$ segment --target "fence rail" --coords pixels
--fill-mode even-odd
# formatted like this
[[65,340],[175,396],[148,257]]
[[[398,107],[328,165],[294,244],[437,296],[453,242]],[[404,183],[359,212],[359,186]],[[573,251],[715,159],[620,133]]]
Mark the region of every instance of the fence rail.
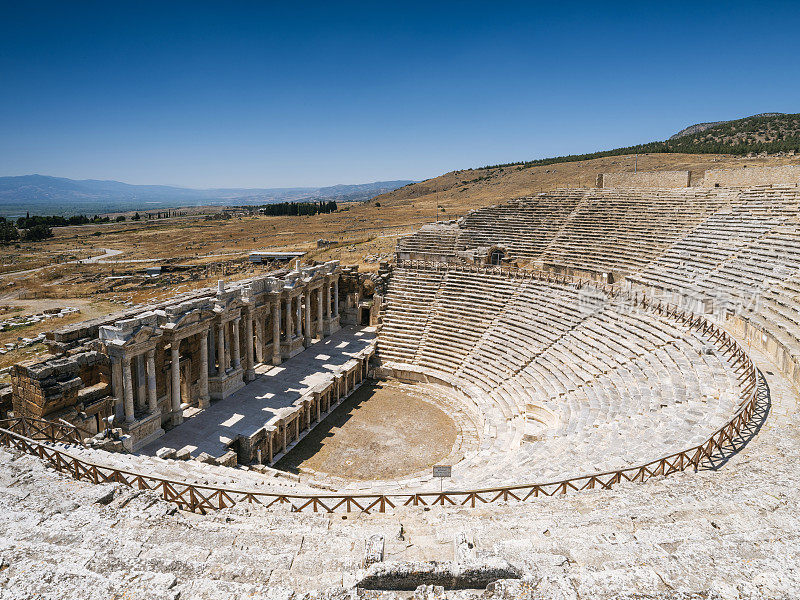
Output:
[[497,267],[489,268],[402,260],[398,266],[425,269],[442,269],[496,274],[508,277],[528,277],[565,285],[592,286],[614,297],[626,298],[636,305],[677,321],[707,336],[730,359],[742,390],[740,405],[730,421],[716,431],[703,443],[641,465],[543,483],[526,483],[496,488],[444,491],[400,491],[383,494],[288,494],[202,485],[119,469],[87,461],[51,444],[57,443],[74,444],[81,442],[80,432],[71,425],[21,417],[0,421],[0,444],[37,457],[56,470],[79,480],[97,484],[116,483],[140,490],[151,490],[183,509],[203,513],[245,503],[284,507],[292,512],[309,511],[330,513],[336,511],[383,512],[401,506],[463,506],[474,507],[495,502],[522,502],[541,496],[552,496],[590,489],[608,489],[621,482],[642,482],[653,477],[666,476],[689,469],[697,470],[701,463],[735,442],[752,417],[757,403],[757,372],[752,360],[732,336],[702,316],[684,310],[675,305],[652,301],[642,294],[622,291],[616,286],[554,273]]

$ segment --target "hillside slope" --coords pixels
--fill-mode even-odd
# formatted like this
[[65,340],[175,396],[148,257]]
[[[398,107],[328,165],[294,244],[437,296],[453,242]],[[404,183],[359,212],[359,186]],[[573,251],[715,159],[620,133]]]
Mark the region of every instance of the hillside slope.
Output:
[[[750,166],[773,166],[800,163],[800,114],[764,113],[737,120],[693,125],[683,130],[668,140],[587,154],[543,159],[455,171],[417,183],[408,185],[376,198],[386,213],[388,208],[408,204],[424,208],[423,213],[446,218],[462,215],[470,209],[561,187],[593,187],[598,173],[605,172],[633,171],[638,160],[638,170],[690,170],[696,179],[704,170]],[[765,152],[774,156],[756,156]]]
[[752,153],[800,152],[800,114],[766,114],[725,122],[667,141],[670,151],[697,152],[723,152],[742,155]]
[[430,220],[459,217],[472,209],[559,188],[572,187],[594,187],[598,172],[633,172],[637,161],[639,170],[690,170],[695,178],[702,176],[704,170],[758,166],[775,166],[785,164],[800,164],[800,156],[743,157],[715,154],[652,153],[652,154],[613,156],[543,165],[514,165],[455,171],[398,189],[375,198],[370,204],[379,203],[381,216],[392,222],[392,214],[397,212],[429,215]]
[[728,154],[740,156],[759,154],[800,153],[800,114],[765,113],[737,120],[695,125],[687,129],[711,125],[693,133],[671,138],[665,141],[657,141],[625,147],[584,154],[555,157],[495,165],[490,167],[503,167],[545,165],[586,160],[611,156],[653,153],[668,154],[672,153],[695,154]]

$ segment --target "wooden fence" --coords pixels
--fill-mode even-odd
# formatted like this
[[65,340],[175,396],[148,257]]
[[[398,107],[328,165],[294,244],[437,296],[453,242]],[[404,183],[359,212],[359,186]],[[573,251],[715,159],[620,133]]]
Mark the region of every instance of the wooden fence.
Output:
[[70,425],[26,418],[0,420],[0,444],[38,457],[57,471],[79,480],[98,484],[114,483],[141,490],[150,490],[182,509],[203,513],[245,503],[282,507],[293,512],[310,510],[328,512],[340,511],[383,512],[399,506],[476,506],[498,502],[522,502],[541,496],[549,496],[590,489],[608,489],[621,482],[641,482],[653,477],[665,476],[689,469],[697,470],[703,462],[732,444],[751,419],[757,403],[757,371],[751,359],[732,336],[702,316],[685,311],[674,305],[652,301],[641,294],[629,294],[615,286],[553,273],[494,267],[483,267],[404,261],[398,266],[422,269],[444,269],[496,274],[508,277],[528,277],[563,285],[592,286],[613,297],[626,298],[635,305],[679,322],[707,336],[731,361],[742,391],[739,408],[728,423],[716,431],[703,443],[638,466],[543,483],[524,483],[505,487],[449,491],[400,491],[383,494],[308,493],[290,494],[210,486],[162,478],[154,475],[123,470],[91,462],[74,456],[66,449],[52,446],[57,443],[72,444],[80,443],[81,433]]

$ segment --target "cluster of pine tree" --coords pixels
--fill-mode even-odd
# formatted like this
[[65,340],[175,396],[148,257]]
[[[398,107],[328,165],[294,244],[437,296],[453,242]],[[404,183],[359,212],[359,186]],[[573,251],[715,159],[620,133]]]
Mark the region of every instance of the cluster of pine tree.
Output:
[[5,244],[11,243],[18,240],[20,236],[17,228],[13,222],[9,221],[4,217],[0,217],[0,243]]
[[295,216],[312,215],[335,212],[338,204],[334,201],[320,201],[318,202],[286,202],[250,207],[240,207],[242,208],[268,216]]
[[[97,215],[90,217],[83,215],[75,215],[66,217],[58,215],[31,215],[27,213],[25,217],[19,217],[15,221],[0,217],[0,244],[8,244],[19,240],[28,241],[39,241],[53,237],[52,227],[71,226],[112,222],[110,218]],[[113,220],[117,222],[125,221],[125,216],[120,216]]]
[[36,215],[32,216],[28,213],[25,217],[19,217],[16,222],[17,227],[21,229],[27,229],[41,225],[48,227],[53,227],[102,223],[106,223],[110,222],[110,218],[97,215],[89,217],[85,215],[75,215],[67,217],[56,215],[44,216],[46,215]]
[[47,238],[52,237],[52,229],[42,222],[26,224],[21,235],[18,228],[13,221],[9,221],[4,217],[0,217],[0,244],[7,244],[15,242],[19,240],[30,241],[40,241]]
[[[127,218],[121,215],[113,219],[107,216],[93,215],[95,216],[79,215],[66,216],[56,215],[31,215],[28,212],[25,217],[19,217],[16,221],[16,227],[20,229],[28,229],[39,226],[53,227],[74,226],[92,224],[99,224],[113,222],[124,222]],[[147,220],[160,219],[183,215],[187,214],[185,212],[171,211],[164,211],[166,212],[145,213]],[[142,219],[142,215],[137,211],[130,219],[134,221],[138,221]]]

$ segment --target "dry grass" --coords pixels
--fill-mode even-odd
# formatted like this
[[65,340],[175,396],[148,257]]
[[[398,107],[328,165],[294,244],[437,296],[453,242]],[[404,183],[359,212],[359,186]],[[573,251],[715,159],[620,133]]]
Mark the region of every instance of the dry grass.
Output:
[[[28,295],[43,298],[85,298],[139,302],[168,297],[180,285],[182,291],[213,283],[217,279],[236,279],[257,271],[243,260],[251,249],[302,250],[308,252],[307,259],[320,260],[338,259],[347,264],[361,264],[363,269],[377,269],[377,256],[392,254],[398,236],[438,218],[458,218],[472,209],[561,187],[593,187],[598,172],[633,171],[634,156],[615,156],[586,161],[525,168],[514,167],[453,172],[385,194],[365,204],[350,204],[333,214],[297,217],[236,217],[226,220],[207,220],[200,214],[149,222],[129,222],[54,229],[55,237],[42,243],[0,248],[0,272],[53,265],[29,275],[0,275],[0,300]],[[654,154],[639,156],[639,170],[692,170],[698,177],[705,169],[800,163],[797,157],[742,158],[712,155]],[[214,265],[229,264],[159,288],[143,289],[133,281],[130,285],[110,284],[109,276],[133,272],[150,264]],[[60,263],[102,253],[102,247],[123,251],[117,259],[153,261],[111,264],[65,265]],[[316,241],[321,238],[337,242],[333,247],[317,249]]]
[[[36,324],[18,327],[0,332],[0,345],[17,342],[22,338],[35,338],[40,332],[104,315],[119,310],[120,306],[101,300],[89,300],[77,298],[72,298],[67,300],[49,298],[45,299],[21,300],[9,300],[0,314],[0,319],[19,318],[40,313],[47,309],[51,309],[57,307],[74,306],[79,308],[81,312],[46,320]],[[48,351],[44,344],[38,343],[27,347],[11,350],[0,356],[0,368],[6,367],[19,362],[44,355]],[[10,382],[9,375],[0,376],[0,384]]]
[[[41,358],[47,355],[47,348],[44,344],[38,343],[25,348],[10,351],[4,355],[0,355],[0,368],[5,368],[24,361]],[[11,379],[10,374],[0,374],[0,385],[11,384]]]

